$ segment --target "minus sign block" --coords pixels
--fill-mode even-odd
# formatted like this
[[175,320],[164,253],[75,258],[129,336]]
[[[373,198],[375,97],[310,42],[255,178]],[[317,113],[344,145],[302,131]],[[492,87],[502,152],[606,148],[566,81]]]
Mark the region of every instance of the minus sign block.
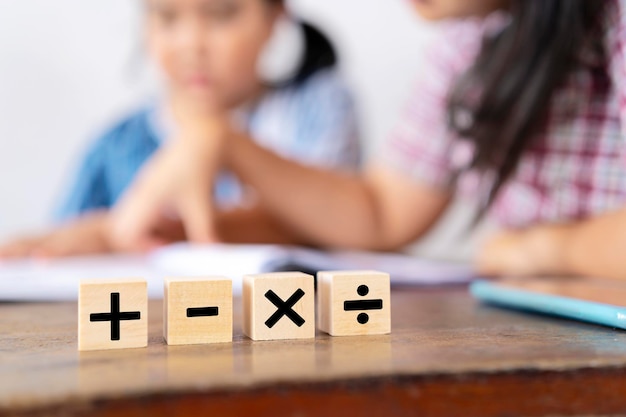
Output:
[[214,343],[231,342],[233,329],[232,288],[232,280],[224,277],[189,277],[185,278],[165,278],[164,283],[164,337],[168,345],[205,344]]
[[390,301],[390,276],[386,273],[375,271],[322,271],[317,274],[318,296],[317,320],[319,329],[333,336],[389,334],[391,330]]

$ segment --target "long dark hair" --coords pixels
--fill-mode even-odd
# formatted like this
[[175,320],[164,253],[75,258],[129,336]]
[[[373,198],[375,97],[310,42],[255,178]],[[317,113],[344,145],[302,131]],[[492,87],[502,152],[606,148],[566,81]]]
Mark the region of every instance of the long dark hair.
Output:
[[510,0],[510,22],[501,32],[483,40],[482,50],[473,66],[459,80],[452,90],[448,100],[448,112],[450,127],[462,137],[466,138],[474,144],[475,153],[467,169],[474,169],[482,173],[487,173],[491,183],[478,216],[482,217],[496,198],[503,184],[514,174],[521,157],[544,124],[551,98],[573,70],[584,63],[583,53],[593,48],[606,63],[606,56],[601,46],[602,36],[601,25],[609,0]]
[[[294,18],[295,22],[299,25],[302,31],[304,42],[304,49],[301,60],[298,67],[293,75],[289,79],[279,83],[278,87],[287,86],[302,83],[312,75],[323,69],[331,68],[336,66],[338,62],[338,58],[335,47],[328,37],[318,28],[314,25],[301,19]],[[284,5],[284,0],[267,0],[269,3],[283,7]]]

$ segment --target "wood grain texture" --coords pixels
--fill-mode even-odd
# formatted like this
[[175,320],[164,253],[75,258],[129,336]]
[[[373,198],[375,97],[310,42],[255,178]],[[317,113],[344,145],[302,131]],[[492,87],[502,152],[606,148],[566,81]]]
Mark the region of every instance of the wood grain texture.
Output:
[[0,415],[32,416],[71,415],[107,416],[234,415],[276,416],[278,409],[285,415],[314,416],[364,415],[397,416],[482,416],[616,415],[626,411],[626,333],[604,327],[483,306],[468,296],[465,287],[431,289],[396,289],[391,292],[392,334],[375,336],[333,337],[319,332],[315,339],[257,342],[242,336],[241,299],[234,300],[234,343],[201,345],[169,346],[163,342],[161,301],[150,302],[149,347],[141,349],[77,352],[76,303],[0,304]]
[[[315,312],[314,277],[300,272],[280,272],[276,273],[249,275],[244,277],[243,281],[244,325],[244,334],[253,340],[274,340],[315,338]],[[275,315],[283,303],[287,303],[291,298],[295,301],[285,308],[288,313],[292,311],[295,317],[293,319],[287,315]],[[273,297],[273,302],[270,296],[270,292]]]
[[122,349],[146,347],[148,335],[148,311],[147,282],[142,279],[129,278],[125,279],[84,280],[80,282],[78,301],[78,349],[82,351],[93,350]]
[[[318,328],[323,331],[333,336],[388,334],[391,330],[390,305],[390,279],[389,274],[375,271],[322,271],[317,274],[318,296],[317,300]],[[364,304],[362,309],[358,309],[364,301],[370,305]],[[346,302],[352,303],[353,307],[346,306]]]
[[164,337],[169,345],[177,345],[232,342],[233,324],[232,280],[221,277],[193,277],[191,278],[165,278],[164,283]]

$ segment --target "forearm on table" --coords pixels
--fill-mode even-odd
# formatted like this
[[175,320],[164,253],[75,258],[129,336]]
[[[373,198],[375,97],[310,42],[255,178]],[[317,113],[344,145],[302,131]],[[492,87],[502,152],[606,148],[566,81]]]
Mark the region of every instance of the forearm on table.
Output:
[[40,237],[38,242],[32,246],[33,254],[45,257],[59,257],[113,252],[114,250],[108,238],[107,232],[109,223],[109,217],[107,211],[99,211],[83,214],[82,216],[63,224],[48,234]]

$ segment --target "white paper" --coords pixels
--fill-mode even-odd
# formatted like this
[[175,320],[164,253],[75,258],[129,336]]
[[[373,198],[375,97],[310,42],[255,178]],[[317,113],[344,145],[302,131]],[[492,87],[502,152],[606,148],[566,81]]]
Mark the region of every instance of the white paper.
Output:
[[379,253],[360,251],[339,251],[329,252],[298,248],[294,248],[290,252],[292,262],[316,270],[375,270],[389,273],[392,285],[433,285],[467,283],[473,279],[475,275],[471,267],[465,263],[432,260],[396,253]]
[[81,279],[116,278],[145,278],[148,283],[148,293],[151,298],[161,298],[163,291],[163,276],[152,267],[145,257],[137,256],[93,256],[89,257],[79,257],[45,261],[39,260],[26,260],[4,261],[0,262],[0,301],[56,301],[77,300],[78,286]]
[[401,254],[358,251],[334,251],[330,252],[298,247],[291,247],[268,245],[206,245],[194,246],[186,244],[178,244],[158,250],[151,257],[152,263],[158,270],[181,275],[223,275],[234,279],[233,288],[241,288],[241,276],[252,273],[268,272],[287,264],[294,264],[310,270],[378,270],[390,273],[392,284],[425,285],[467,283],[475,276],[468,264],[429,260]]
[[233,279],[233,294],[241,294],[242,277],[247,274],[269,272],[284,264],[295,264],[310,270],[378,270],[390,273],[392,285],[425,285],[463,283],[470,281],[474,275],[469,265],[427,260],[399,254],[385,254],[355,251],[345,251],[327,252],[301,248],[270,245],[201,245],[177,244],[160,249],[147,256],[106,256],[84,257],[45,261],[25,260],[0,262],[0,301],[46,301],[77,300],[79,280],[98,278],[145,278],[148,283],[149,298],[163,298],[163,277],[168,276],[223,276]]
[[150,264],[156,269],[169,276],[224,276],[233,280],[233,292],[236,296],[242,292],[242,279],[243,275],[269,272],[273,270],[273,265],[288,256],[285,248],[273,245],[233,245],[223,244],[203,245],[175,244],[156,251],[149,256]]

